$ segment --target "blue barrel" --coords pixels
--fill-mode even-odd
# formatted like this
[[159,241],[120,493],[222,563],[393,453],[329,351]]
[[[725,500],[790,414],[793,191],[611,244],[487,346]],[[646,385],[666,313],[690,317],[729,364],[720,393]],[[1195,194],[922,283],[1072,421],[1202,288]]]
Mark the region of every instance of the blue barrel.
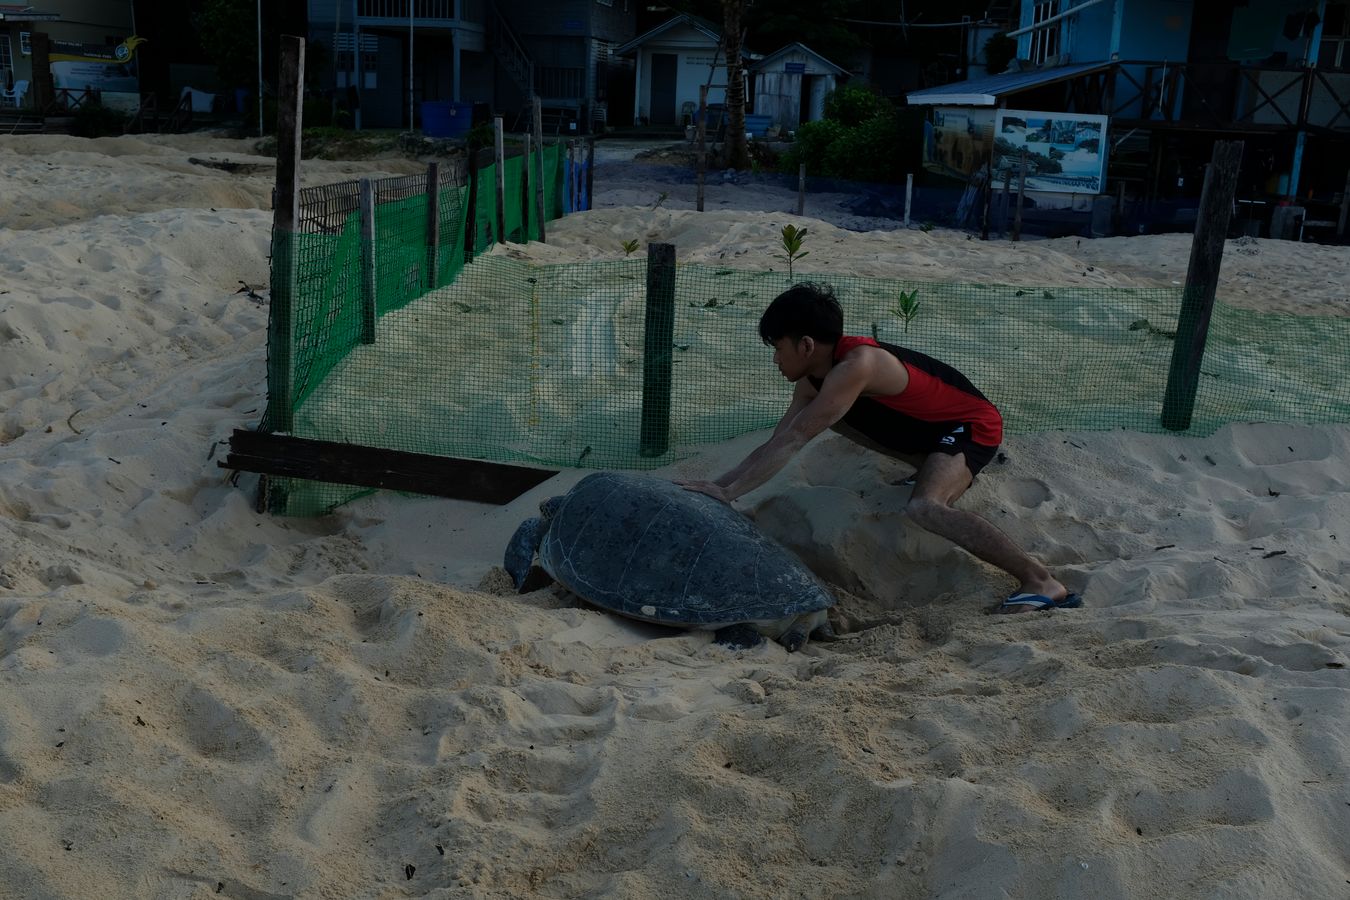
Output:
[[450,138],[463,138],[470,129],[473,107],[472,103],[462,103],[446,101],[426,101],[421,104],[423,134],[427,137]]

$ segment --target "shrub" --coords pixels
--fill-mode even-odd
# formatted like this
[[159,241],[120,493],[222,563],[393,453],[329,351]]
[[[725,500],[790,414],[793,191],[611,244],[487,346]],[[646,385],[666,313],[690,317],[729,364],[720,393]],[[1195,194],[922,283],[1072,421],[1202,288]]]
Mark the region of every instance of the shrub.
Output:
[[841,137],[846,129],[838,122],[827,118],[819,121],[803,123],[797,131],[795,140],[790,150],[784,155],[782,166],[785,171],[795,172],[801,162],[806,164],[808,173],[827,175],[825,161],[826,154],[831,145]]
[[897,176],[903,176],[902,167],[898,165],[901,134],[898,119],[892,111],[887,110],[877,114],[855,127],[843,129],[838,138],[829,145],[824,156],[824,170],[826,175],[860,181],[885,182],[898,180]]
[[848,83],[827,94],[824,103],[824,117],[847,127],[857,126],[879,114],[890,109],[890,103],[864,85]]
[[97,102],[91,102],[78,107],[74,114],[70,130],[73,135],[90,138],[111,135],[120,135],[124,133],[124,126],[127,115],[122,112],[108,108]]

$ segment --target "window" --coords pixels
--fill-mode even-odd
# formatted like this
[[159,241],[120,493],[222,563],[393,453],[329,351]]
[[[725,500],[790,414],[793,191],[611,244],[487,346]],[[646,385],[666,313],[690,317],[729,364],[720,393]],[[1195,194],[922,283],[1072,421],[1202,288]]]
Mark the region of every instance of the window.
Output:
[[19,34],[20,52],[22,55],[31,56],[31,32],[21,31]]
[[1350,3],[1328,3],[1325,10],[1325,18],[1322,29],[1322,37],[1318,52],[1317,68],[1336,71],[1350,71]]
[[13,63],[11,42],[8,34],[0,34],[0,86],[8,89],[13,79]]
[[[1033,64],[1042,64],[1049,58],[1058,55],[1060,21],[1031,32],[1029,58]],[[1049,0],[1049,2],[1034,2],[1033,7],[1032,24],[1036,25],[1051,18],[1059,13],[1059,0]]]
[[[335,35],[336,67],[336,86],[341,89],[355,84],[355,64],[353,51],[354,43],[353,35],[348,32]],[[362,80],[361,87],[365,90],[377,89],[378,39],[375,35],[363,33],[360,41],[361,55],[360,60]]]

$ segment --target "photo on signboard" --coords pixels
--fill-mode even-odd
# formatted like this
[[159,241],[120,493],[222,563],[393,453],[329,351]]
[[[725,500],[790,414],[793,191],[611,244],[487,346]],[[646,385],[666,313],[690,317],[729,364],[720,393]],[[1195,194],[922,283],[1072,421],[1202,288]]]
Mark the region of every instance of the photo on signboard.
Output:
[[930,120],[924,123],[923,166],[928,172],[965,182],[975,171],[985,168],[988,159],[989,138],[993,127],[993,111],[986,109],[944,108],[939,107],[932,110]]
[[1026,161],[1025,189],[1036,191],[1097,194],[1102,192],[1104,184],[1108,117],[1102,115],[1006,110],[996,112],[993,162],[995,183],[1002,183],[1007,175],[1016,185],[1024,152]]

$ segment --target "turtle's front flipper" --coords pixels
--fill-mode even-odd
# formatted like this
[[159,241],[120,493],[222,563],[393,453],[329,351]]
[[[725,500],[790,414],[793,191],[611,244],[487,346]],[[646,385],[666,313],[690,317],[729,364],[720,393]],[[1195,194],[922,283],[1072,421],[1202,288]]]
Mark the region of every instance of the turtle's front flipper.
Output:
[[714,642],[733,650],[749,649],[762,643],[764,639],[761,633],[748,624],[736,624],[717,629],[714,633]]
[[778,638],[778,642],[784,646],[789,652],[796,652],[806,645],[810,637],[814,635],[828,640],[835,639],[835,635],[830,625],[826,611],[822,609],[804,615],[798,618],[784,634]]
[[534,557],[539,544],[543,528],[542,518],[534,517],[523,521],[509,542],[505,552],[503,566],[510,575],[517,589],[521,591],[529,574]]

